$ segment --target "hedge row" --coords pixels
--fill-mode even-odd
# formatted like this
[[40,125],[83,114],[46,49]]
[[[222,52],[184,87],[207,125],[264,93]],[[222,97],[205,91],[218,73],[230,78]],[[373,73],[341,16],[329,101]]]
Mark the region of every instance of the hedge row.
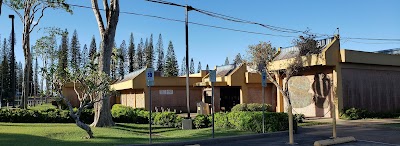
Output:
[[[216,113],[214,117],[214,121],[215,127],[226,128],[232,128],[240,130],[256,132],[262,132],[262,112],[249,112],[237,111],[239,112],[220,113]],[[285,113],[265,112],[265,126],[267,132],[283,131],[288,129],[288,115]],[[196,128],[202,128],[211,126],[211,116],[198,115],[194,120],[194,124]]]
[[[260,103],[250,103],[248,104],[244,103],[242,104],[238,104],[234,106],[231,110],[232,112],[241,111],[263,111],[263,104]],[[272,108],[273,107],[269,104],[264,104],[265,105],[264,108],[265,106],[265,111],[271,111],[269,112],[273,111]]]
[[[14,109],[1,109],[0,112],[0,122],[4,122],[23,123],[73,123],[74,121],[69,115],[69,111],[67,110],[52,109],[40,110],[36,110]],[[81,117],[80,119],[85,123],[92,123],[93,121],[94,114],[93,110],[85,110],[81,112]]]
[[340,117],[343,119],[353,120],[369,118],[400,118],[400,112],[374,112],[363,109],[355,108],[347,108],[349,109],[342,110],[340,113]]

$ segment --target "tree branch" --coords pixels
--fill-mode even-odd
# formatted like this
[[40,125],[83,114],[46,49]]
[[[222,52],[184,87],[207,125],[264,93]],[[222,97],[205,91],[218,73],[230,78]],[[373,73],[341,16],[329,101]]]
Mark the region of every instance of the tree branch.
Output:
[[99,27],[100,36],[101,35],[103,34],[105,30],[103,21],[101,15],[99,11],[98,2],[97,0],[91,0],[94,13],[95,16]]
[[[46,9],[50,7],[46,6],[43,6],[40,17],[39,17],[37,21],[31,28],[31,30],[29,30],[29,33],[31,33],[36,26],[37,26],[44,15],[45,8]],[[33,20],[32,18],[31,23],[32,25]]]
[[108,0],[103,0],[103,3],[106,15],[106,21],[109,22],[110,20],[109,15],[110,17],[110,12],[108,4]]
[[20,12],[16,11],[18,10],[16,9],[9,4],[5,2],[2,3],[6,5],[13,10],[19,17],[22,23],[24,22],[23,19],[24,21],[23,17]]

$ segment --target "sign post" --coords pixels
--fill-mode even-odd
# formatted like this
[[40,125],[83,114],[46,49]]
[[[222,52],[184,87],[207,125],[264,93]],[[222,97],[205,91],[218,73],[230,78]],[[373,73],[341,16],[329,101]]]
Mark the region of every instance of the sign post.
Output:
[[147,68],[146,73],[146,83],[149,89],[149,105],[150,103],[149,108],[149,143],[152,144],[152,117],[151,119],[152,115],[152,101],[151,90],[151,86],[154,86],[154,69],[152,68]]
[[214,70],[210,70],[209,73],[209,79],[211,83],[212,91],[212,97],[211,101],[212,105],[211,109],[212,119],[212,138],[216,137],[214,135],[215,131],[214,126],[215,128],[214,123],[214,115],[215,111],[214,108],[215,110],[214,101],[214,84],[216,81],[216,71]]
[[262,119],[263,133],[265,133],[265,91],[264,91],[266,86],[267,86],[266,76],[266,72],[264,70],[261,75],[262,77],[262,94],[263,104],[262,106],[263,114],[262,118],[264,119]]

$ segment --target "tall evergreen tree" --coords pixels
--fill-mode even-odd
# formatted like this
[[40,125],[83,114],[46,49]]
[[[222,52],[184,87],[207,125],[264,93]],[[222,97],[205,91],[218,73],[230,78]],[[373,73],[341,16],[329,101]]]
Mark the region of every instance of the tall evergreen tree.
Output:
[[193,58],[191,58],[190,67],[189,73],[192,74],[196,73],[195,72],[195,69],[194,62]]
[[89,59],[92,61],[96,60],[95,59],[95,57],[97,53],[96,41],[94,36],[93,36],[90,44],[89,51]]
[[[11,101],[13,105],[14,106],[16,86],[16,79],[15,66],[16,68],[15,59],[15,51],[13,46],[12,48],[12,45],[16,45],[15,37],[13,42],[12,41],[12,36],[10,33],[9,44],[9,60],[10,66],[9,64],[10,70],[10,89]],[[15,32],[14,35],[15,36]]]
[[[153,34],[151,34],[147,48],[146,53],[146,66],[149,67],[153,68],[154,66],[153,67],[154,63],[154,53],[153,38]],[[147,40],[146,41],[147,43]]]
[[81,67],[83,67],[89,63],[90,61],[90,59],[88,55],[89,55],[87,46],[85,43],[81,53],[82,57],[81,58]]
[[18,65],[17,75],[18,73],[17,77],[18,81],[17,79],[17,90],[19,93],[20,94],[22,93],[23,77],[24,73],[23,75],[23,67],[21,62],[18,62],[18,63],[17,67]]
[[180,74],[181,76],[186,75],[186,57],[183,57],[182,63],[181,66]]
[[178,67],[178,63],[176,59],[175,53],[174,52],[174,48],[172,42],[173,41],[170,41],[168,47],[168,49],[166,59],[164,70],[164,76],[168,77],[173,76],[178,76],[178,71],[179,73]]
[[71,38],[70,51],[71,51],[70,54],[69,59],[70,57],[70,66],[72,70],[76,72],[78,69],[79,71],[80,62],[81,58],[80,51],[80,45],[77,32],[75,29]]
[[229,65],[229,60],[227,56],[226,58],[224,66],[225,65]]
[[199,60],[197,73],[200,73],[202,69],[201,62]]
[[118,59],[118,48],[115,47],[115,44],[114,44],[112,52],[111,60],[110,69],[110,75],[112,80],[116,80],[117,79],[117,75]]
[[209,65],[207,63],[206,68],[206,70],[209,71],[210,69],[209,70]]
[[138,69],[143,68],[144,64],[143,55],[144,54],[143,51],[144,43],[143,45],[143,40],[141,37],[140,43],[139,43],[136,56],[137,60]]
[[135,65],[136,61],[135,60],[135,52],[136,54],[135,50],[134,37],[132,32],[130,36],[128,51],[129,49],[128,53],[129,57],[128,65],[129,63],[128,67],[129,65],[129,73],[134,71],[134,70],[138,68]]
[[164,58],[164,54],[163,43],[161,34],[159,34],[158,43],[157,41],[156,47],[157,59],[157,63],[156,70],[159,71],[163,71],[164,63],[165,63]]
[[126,45],[125,40],[123,40],[120,46],[118,54],[118,60],[119,64],[118,68],[119,72],[118,70],[119,76],[122,80],[123,79],[125,74],[125,63],[124,65],[125,61],[126,47]]
[[6,38],[4,38],[3,46],[2,51],[2,55],[3,57],[1,65],[1,75],[2,79],[1,80],[2,84],[1,93],[1,99],[7,101],[7,103],[10,99],[10,89],[11,85],[10,78],[10,71],[9,64],[7,56],[9,55],[8,50]]
[[238,53],[233,61],[235,65],[236,64],[237,65],[242,63],[242,59],[240,53]]
[[58,60],[58,71],[61,75],[62,77],[66,77],[66,72],[65,70],[68,66],[68,32],[66,29],[64,33],[62,36],[61,40],[61,44],[59,48],[59,54],[58,52],[59,57]]
[[35,57],[35,65],[34,69],[33,84],[33,91],[34,101],[34,105],[36,105],[36,98],[38,94],[39,90],[38,74],[38,64],[37,57]]
[[149,60],[151,57],[152,56],[148,53],[150,52],[149,49],[150,51],[149,45],[148,38],[146,38],[145,44],[143,48],[143,57],[144,63],[143,61],[144,65],[142,66],[147,67],[151,67],[146,65],[150,64],[147,62],[151,61]]

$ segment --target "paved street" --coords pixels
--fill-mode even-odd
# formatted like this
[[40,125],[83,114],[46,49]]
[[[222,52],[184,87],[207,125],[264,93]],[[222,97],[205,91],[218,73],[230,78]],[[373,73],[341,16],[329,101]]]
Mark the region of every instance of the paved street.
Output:
[[[367,145],[400,146],[400,129],[394,128],[379,128],[370,124],[367,124],[371,121],[352,121],[344,123],[343,121],[339,121],[340,124],[337,129],[339,137],[354,136],[358,140],[357,142],[342,144],[339,146],[350,146]],[[320,125],[318,126],[312,126],[304,128],[300,128],[299,134],[295,134],[295,141],[298,146],[306,146],[313,145],[314,141],[319,140],[328,139],[331,135],[331,125]],[[249,145],[253,146],[270,145],[285,145],[288,140],[288,136],[273,136],[265,138],[247,140],[241,141],[234,141],[227,143],[217,144],[214,146],[238,146]],[[383,121],[377,122],[370,122],[375,124],[380,123],[386,123]]]

